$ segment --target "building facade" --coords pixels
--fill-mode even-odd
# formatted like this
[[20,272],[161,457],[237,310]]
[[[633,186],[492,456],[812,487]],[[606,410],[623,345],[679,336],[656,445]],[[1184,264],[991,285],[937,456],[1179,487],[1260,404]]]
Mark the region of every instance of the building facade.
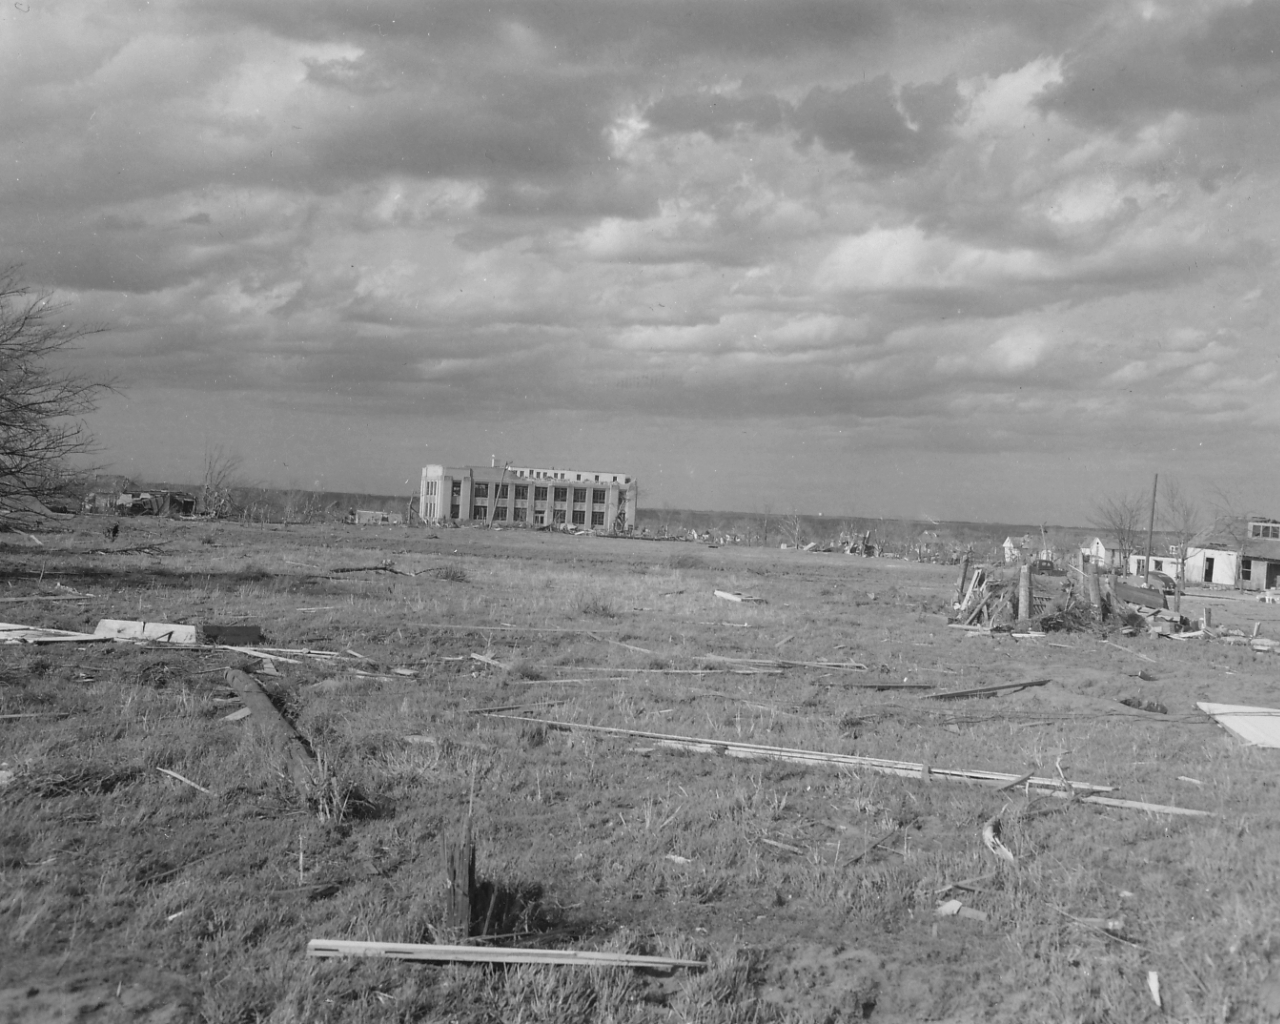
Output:
[[1280,521],[1267,518],[1251,517],[1242,523],[1238,521],[1219,524],[1196,539],[1188,549],[1186,575],[1187,580],[1209,585],[1228,586],[1239,585],[1242,590],[1270,590],[1280,588]]
[[639,486],[633,476],[618,473],[535,467],[493,466],[487,467],[429,465],[423,468],[418,509],[423,522],[486,525],[558,526],[617,533],[630,533],[635,527]]

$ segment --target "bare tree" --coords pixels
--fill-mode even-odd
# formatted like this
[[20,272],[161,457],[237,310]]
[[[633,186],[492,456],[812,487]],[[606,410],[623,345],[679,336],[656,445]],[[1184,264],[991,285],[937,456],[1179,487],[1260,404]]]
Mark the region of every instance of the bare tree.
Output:
[[1123,493],[1101,498],[1095,506],[1089,521],[1091,525],[1113,538],[1120,553],[1124,571],[1127,576],[1130,557],[1141,542],[1148,505],[1147,500],[1142,496]]
[[1229,539],[1236,554],[1234,584],[1238,590],[1243,590],[1243,581],[1242,572],[1244,552],[1249,533],[1247,508],[1241,495],[1237,492],[1215,483],[1212,488],[1215,519],[1213,526],[1216,533]]
[[793,507],[790,513],[782,517],[784,533],[788,538],[792,547],[800,547],[804,532],[804,524],[802,515]]
[[65,305],[53,302],[48,292],[34,291],[20,282],[16,265],[0,270],[0,508],[24,508],[53,496],[66,481],[68,457],[93,451],[93,439],[80,417],[93,410],[100,393],[111,385],[50,367],[49,362],[73,349],[77,341],[104,329],[72,325],[64,317]]
[[237,477],[242,461],[240,456],[226,451],[222,445],[213,448],[205,447],[201,493],[201,506],[205,512],[220,517],[231,516],[234,511],[233,489],[237,486]]
[[1172,536],[1178,560],[1177,583],[1174,609],[1180,611],[1180,600],[1185,588],[1185,568],[1188,549],[1193,539],[1202,529],[1203,521],[1199,506],[1175,478],[1169,477],[1164,481],[1162,506],[1160,516],[1163,528]]

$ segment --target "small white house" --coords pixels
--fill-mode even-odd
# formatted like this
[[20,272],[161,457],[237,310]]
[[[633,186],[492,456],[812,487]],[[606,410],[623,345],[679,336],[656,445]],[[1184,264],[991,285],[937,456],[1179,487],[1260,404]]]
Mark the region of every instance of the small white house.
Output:
[[1246,520],[1215,524],[1212,529],[1204,532],[1188,550],[1186,574],[1188,581],[1201,582],[1207,585],[1234,586],[1238,582],[1244,590],[1274,589],[1280,586],[1280,521],[1259,517],[1250,517]]
[[1118,548],[1108,547],[1100,537],[1094,537],[1091,541],[1081,546],[1080,551],[1085,565],[1095,565],[1106,568],[1115,568],[1121,564],[1121,553]]

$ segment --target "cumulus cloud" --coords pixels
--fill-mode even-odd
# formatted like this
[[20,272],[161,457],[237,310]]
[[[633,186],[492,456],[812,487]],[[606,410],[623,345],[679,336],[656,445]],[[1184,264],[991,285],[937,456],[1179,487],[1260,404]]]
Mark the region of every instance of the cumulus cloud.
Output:
[[[128,378],[137,395],[246,396],[309,416],[330,401],[353,416],[412,418],[459,441],[520,421],[511,443],[537,436],[536,418],[697,426],[701,436],[731,439],[765,421],[792,442],[891,450],[931,467],[939,453],[1078,453],[1126,436],[1145,454],[1170,436],[1164,409],[1175,401],[1196,437],[1232,449],[1237,424],[1274,415],[1266,367],[1278,295],[1273,285],[1280,74],[1270,49],[1280,15],[1262,2],[1188,5],[891,3],[880,0],[626,0],[280,2],[155,3],[141,10],[69,0],[0,15],[2,225],[7,258],[114,330],[79,356],[87,367]],[[673,501],[733,506],[732,480],[722,497],[672,492]]]

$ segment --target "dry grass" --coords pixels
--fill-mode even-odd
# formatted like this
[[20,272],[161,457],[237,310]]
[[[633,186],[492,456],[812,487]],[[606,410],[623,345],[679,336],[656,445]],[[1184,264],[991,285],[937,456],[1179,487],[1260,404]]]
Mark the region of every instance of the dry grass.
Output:
[[[14,777],[0,792],[0,1017],[39,1020],[27,991],[99,993],[86,972],[120,981],[118,1016],[145,1004],[155,1020],[794,1021],[1216,1021],[1265,1019],[1279,986],[1274,752],[1241,748],[1192,710],[1195,699],[1269,704],[1275,657],[1234,648],[1067,633],[1039,641],[965,638],[943,625],[954,569],[837,556],[462,530],[429,539],[420,532],[323,526],[281,529],[166,523],[131,524],[130,553],[103,554],[92,522],[32,552],[0,552],[12,594],[47,592],[55,580],[95,596],[85,604],[9,604],[8,620],[80,630],[104,617],[263,624],[272,645],[358,652],[341,663],[285,663],[263,683],[318,756],[313,788],[304,801],[246,723],[232,723],[220,669],[238,658],[229,652],[107,646],[6,647],[0,654],[0,713],[48,716],[0,720],[0,759]],[[441,845],[471,815],[493,941],[706,957],[709,970],[661,977],[626,971],[457,967],[304,959],[309,937],[432,941],[443,925]],[[975,768],[1065,776],[1118,786],[1122,797],[1205,808],[1217,817],[1188,819],[850,770],[669,751],[642,739],[575,732],[473,713],[487,707],[519,716]],[[1049,677],[1053,685],[998,698],[945,703],[853,684],[923,682],[943,689]],[[694,672],[704,655],[864,663],[870,673],[788,667],[781,676]],[[1208,594],[1218,620],[1243,625],[1270,609]],[[1000,864],[982,844],[982,823],[997,814],[1015,865]],[[954,894],[987,921],[934,914],[947,886],[977,878]],[[416,576],[327,572],[388,561]],[[1117,703],[1126,696],[1159,701],[1169,715],[1140,714]],[[712,589],[755,593],[768,605],[719,602]],[[1159,972],[1165,1007],[1158,1011],[1145,988],[1148,971]],[[206,795],[155,770],[166,767],[212,790]]]

